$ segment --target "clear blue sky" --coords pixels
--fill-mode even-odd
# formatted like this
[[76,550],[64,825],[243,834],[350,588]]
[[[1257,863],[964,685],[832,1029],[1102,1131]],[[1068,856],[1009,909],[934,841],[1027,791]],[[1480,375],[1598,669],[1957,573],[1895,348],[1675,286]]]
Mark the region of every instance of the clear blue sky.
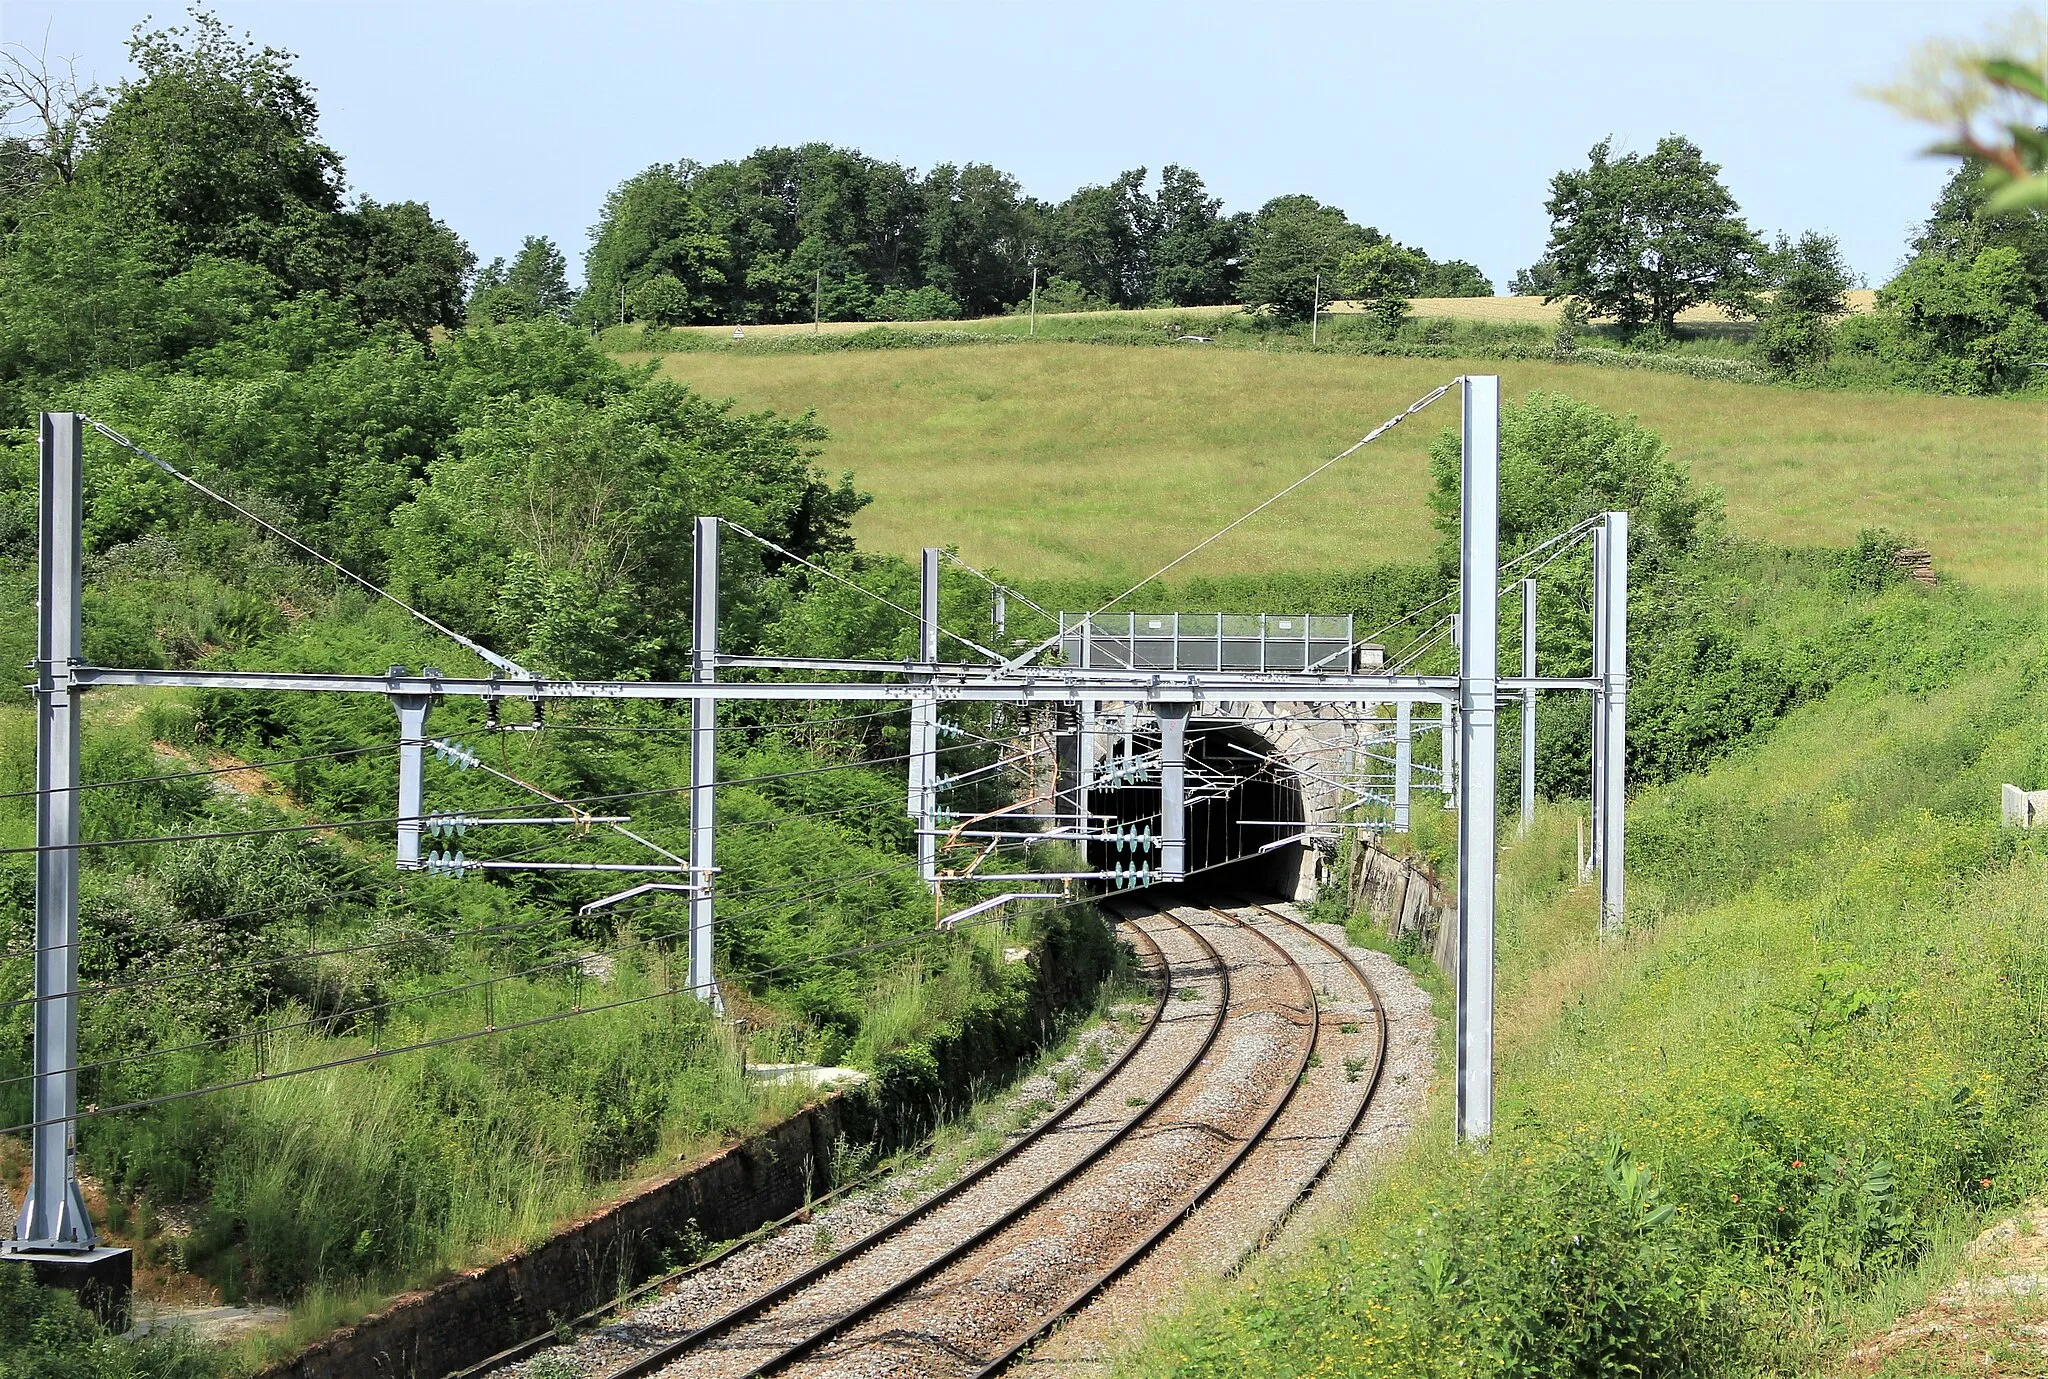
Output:
[[[326,140],[343,154],[352,188],[380,199],[424,199],[488,260],[535,232],[555,238],[576,265],[606,191],[653,161],[729,159],[764,144],[824,140],[922,168],[944,161],[991,161],[1049,200],[1133,166],[1190,165],[1234,211],[1304,190],[1430,253],[1475,261],[1500,285],[1542,251],[1546,181],[1606,134],[1639,151],[1675,130],[1701,143],[1760,232],[1817,228],[1840,236],[1852,265],[1876,286],[1889,276],[1946,170],[1915,152],[1932,136],[1857,93],[1891,74],[1914,42],[1933,34],[1974,35],[2012,3],[1782,3],[1246,4],[385,3],[377,0],[220,4],[229,24],[301,55],[300,68],[318,87]],[[127,72],[123,39],[137,20],[175,18],[173,4],[3,2],[0,37],[80,58],[82,70],[109,83]]]

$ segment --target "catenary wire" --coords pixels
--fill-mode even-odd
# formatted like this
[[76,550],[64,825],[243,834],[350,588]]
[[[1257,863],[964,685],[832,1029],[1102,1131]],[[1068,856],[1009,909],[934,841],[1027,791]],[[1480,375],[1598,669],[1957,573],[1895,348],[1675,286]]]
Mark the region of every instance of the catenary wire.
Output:
[[118,445],[149,461],[157,467],[336,571],[374,595],[395,605],[422,623],[452,640],[504,672],[524,678],[535,678],[523,668],[441,623],[296,537],[234,502],[97,419],[86,417],[85,421],[96,431]]

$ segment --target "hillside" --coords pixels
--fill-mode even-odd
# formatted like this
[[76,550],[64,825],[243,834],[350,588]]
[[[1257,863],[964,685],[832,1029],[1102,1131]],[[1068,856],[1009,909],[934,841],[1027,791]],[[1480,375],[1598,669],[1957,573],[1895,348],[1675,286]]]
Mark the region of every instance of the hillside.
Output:
[[[1179,552],[1446,378],[1464,371],[1501,373],[1508,398],[1536,389],[1563,391],[1615,412],[1634,412],[1707,482],[1723,487],[1736,532],[1773,543],[1845,545],[1871,525],[1911,532],[1933,549],[1938,569],[1990,587],[2038,587],[2048,511],[2041,446],[2048,412],[2039,402],[1763,388],[1670,375],[1535,362],[1417,360],[1036,344],[982,349],[845,351],[823,354],[686,353],[663,356],[662,373],[749,409],[814,410],[831,435],[820,462],[830,472],[850,469],[877,501],[854,520],[863,546],[910,555],[919,545],[958,541],[964,557],[1025,578],[1147,571]],[[1448,401],[1203,555],[1187,573],[1307,571],[1415,558],[1428,547],[1426,442],[1456,417]]]

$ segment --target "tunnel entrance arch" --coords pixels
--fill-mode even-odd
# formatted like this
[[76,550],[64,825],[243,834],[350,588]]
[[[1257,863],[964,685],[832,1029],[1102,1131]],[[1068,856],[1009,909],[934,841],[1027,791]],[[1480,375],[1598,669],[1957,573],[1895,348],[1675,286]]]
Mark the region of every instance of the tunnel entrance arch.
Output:
[[[1202,891],[1312,899],[1320,868],[1309,802],[1301,774],[1289,765],[1277,744],[1251,725],[1225,717],[1192,716],[1186,732],[1186,887]],[[1090,870],[1143,874],[1148,864],[1156,868],[1156,843],[1162,826],[1162,796],[1156,773],[1160,739],[1157,728],[1135,725],[1127,733],[1117,726],[1092,735],[1094,785],[1084,795],[1092,826],[1086,848]]]

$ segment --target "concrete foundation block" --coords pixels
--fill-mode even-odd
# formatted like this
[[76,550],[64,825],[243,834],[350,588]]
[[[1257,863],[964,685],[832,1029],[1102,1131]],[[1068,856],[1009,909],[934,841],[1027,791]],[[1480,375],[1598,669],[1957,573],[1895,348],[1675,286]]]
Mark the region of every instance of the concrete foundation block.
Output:
[[126,1248],[103,1247],[81,1252],[10,1252],[0,1255],[0,1262],[28,1268],[39,1285],[68,1290],[111,1331],[118,1334],[129,1329],[133,1280],[133,1251]]

